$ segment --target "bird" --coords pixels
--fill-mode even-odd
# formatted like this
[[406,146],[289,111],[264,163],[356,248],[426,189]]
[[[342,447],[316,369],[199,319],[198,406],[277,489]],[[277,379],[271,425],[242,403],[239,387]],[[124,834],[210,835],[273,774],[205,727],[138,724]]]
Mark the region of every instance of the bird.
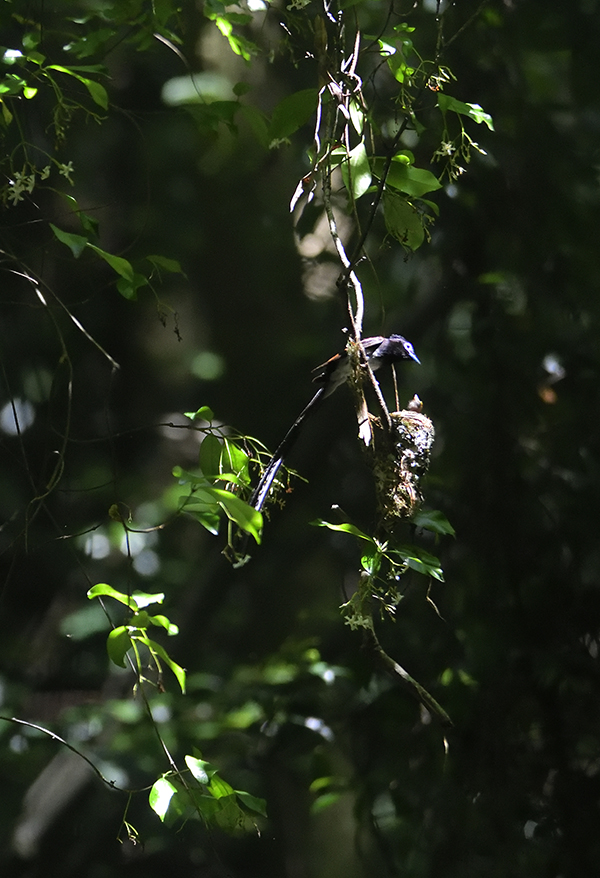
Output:
[[[272,485],[285,458],[298,436],[301,427],[306,418],[323,400],[329,396],[341,385],[347,381],[351,374],[351,363],[346,349],[313,370],[316,374],[313,380],[319,387],[315,394],[296,419],[276,449],[249,501],[249,505],[258,511],[262,510]],[[376,336],[363,339],[362,346],[371,370],[375,371],[383,365],[391,365],[401,360],[411,359],[420,364],[412,343],[400,335],[393,334],[388,337]]]

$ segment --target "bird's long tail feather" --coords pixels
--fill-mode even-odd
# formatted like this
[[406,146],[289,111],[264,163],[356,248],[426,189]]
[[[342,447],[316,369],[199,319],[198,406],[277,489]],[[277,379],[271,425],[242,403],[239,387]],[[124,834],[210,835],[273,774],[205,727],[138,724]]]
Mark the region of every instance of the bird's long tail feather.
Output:
[[251,497],[249,504],[258,511],[262,509],[272,485],[283,462],[298,437],[301,426],[306,418],[322,399],[325,393],[325,388],[321,387],[316,393],[297,418],[286,434],[274,453],[262,476],[258,485]]

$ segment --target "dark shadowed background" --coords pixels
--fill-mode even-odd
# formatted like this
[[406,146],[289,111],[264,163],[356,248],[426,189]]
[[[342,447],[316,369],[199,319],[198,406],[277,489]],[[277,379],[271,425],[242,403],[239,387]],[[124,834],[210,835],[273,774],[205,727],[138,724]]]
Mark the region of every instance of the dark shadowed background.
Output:
[[[107,50],[81,63],[106,63],[110,109],[101,125],[76,113],[58,161],[73,164],[73,196],[99,224],[100,247],[138,264],[150,253],[178,260],[185,274],[161,271],[133,302],[118,294],[110,265],[85,252],[77,261],[46,224],[77,232],[73,211],[52,185],[2,210],[0,465],[1,564],[0,713],[50,728],[82,752],[121,788],[145,790],[170,766],[133,690],[134,677],[109,665],[106,651],[107,619],[85,592],[96,583],[165,594],[164,611],[181,631],[165,645],[190,676],[185,697],[166,671],[166,693],[150,694],[156,726],[177,758],[197,747],[233,786],[266,799],[269,816],[259,828],[230,836],[192,821],[168,827],[149,809],[147,791],[132,796],[126,818],[141,836],[135,846],[121,827],[129,796],[104,786],[79,756],[37,730],[0,720],[0,873],[14,878],[162,876],[260,878],[468,878],[585,878],[600,873],[600,547],[599,524],[600,109],[597,70],[600,12],[597,0],[491,0],[449,46],[444,60],[458,79],[447,88],[460,100],[479,103],[494,119],[495,129],[467,127],[488,155],[474,153],[466,173],[434,196],[441,211],[428,242],[410,256],[381,229],[361,274],[367,299],[366,334],[400,332],[412,340],[423,365],[400,370],[402,399],[418,393],[436,426],[437,440],[425,490],[427,505],[445,513],[457,532],[437,544],[446,582],[410,581],[394,622],[381,623],[380,638],[390,653],[436,696],[455,722],[446,732],[375,667],[338,611],[357,581],[358,552],[351,538],[309,525],[336,504],[366,530],[375,517],[370,473],[358,444],[350,394],[343,388],[309,422],[289,462],[304,477],[267,523],[263,543],[248,566],[234,570],[221,554],[224,543],[185,515],[125,546],[123,527],[108,514],[113,503],[141,529],[171,520],[180,493],[171,469],[197,465],[198,435],[166,424],[186,424],[183,414],[209,404],[219,421],[274,447],[312,393],[310,370],[342,347],[349,315],[335,290],[336,262],[328,251],[311,260],[299,250],[288,208],[297,182],[307,172],[313,120],[278,148],[264,149],[243,119],[236,135],[164,91],[189,71],[173,49],[156,39],[133,45],[134,23],[116,30]],[[250,35],[265,52],[246,66],[194,2],[183,2],[181,51],[193,69],[253,85],[246,99],[268,114],[286,94],[317,85],[309,38],[292,60],[281,48],[278,8],[257,15]],[[61,65],[64,23],[102,5],[15,2],[0,12],[2,46],[14,48],[40,23],[45,53]],[[42,97],[21,108],[24,139],[51,153],[54,146]],[[435,2],[405,9],[421,52],[433,53]],[[449,32],[457,32],[481,4],[462,0],[449,15]],[[377,29],[383,3],[361,3],[365,34]],[[425,167],[432,153],[425,134],[418,156]],[[24,273],[42,280],[43,305]],[[297,13],[311,19],[320,11],[313,2]],[[131,3],[131,23],[146,8]]]

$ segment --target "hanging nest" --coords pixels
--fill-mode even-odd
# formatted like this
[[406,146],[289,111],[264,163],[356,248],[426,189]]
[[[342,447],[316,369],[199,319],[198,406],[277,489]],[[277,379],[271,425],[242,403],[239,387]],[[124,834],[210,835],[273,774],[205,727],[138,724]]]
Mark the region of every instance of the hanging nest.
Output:
[[391,429],[379,418],[369,415],[372,430],[373,442],[370,448],[378,505],[382,523],[386,530],[391,530],[398,521],[410,519],[419,508],[423,501],[421,482],[429,467],[431,449],[434,441],[435,433],[432,421],[422,411],[409,409],[390,413]]

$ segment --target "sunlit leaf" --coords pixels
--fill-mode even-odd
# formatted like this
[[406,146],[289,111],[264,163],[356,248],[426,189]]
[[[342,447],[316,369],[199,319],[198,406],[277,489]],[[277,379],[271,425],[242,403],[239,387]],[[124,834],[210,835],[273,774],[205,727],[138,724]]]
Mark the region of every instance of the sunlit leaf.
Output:
[[80,81],[85,85],[95,103],[106,110],[108,107],[108,95],[105,88],[98,82],[86,78],[80,77]]
[[243,501],[238,497],[227,491],[215,488],[213,491],[216,498],[228,517],[233,521],[243,530],[251,534],[257,543],[260,543],[263,523],[263,518],[262,513],[258,511]]
[[372,538],[350,523],[335,524],[319,519],[310,523],[314,526],[325,527],[333,531],[336,531],[348,533],[370,542],[374,542]]
[[388,554],[399,556],[410,568],[424,575],[432,577],[440,581],[444,581],[443,571],[441,567],[439,559],[422,548],[408,545],[402,545]]
[[349,153],[346,161],[341,164],[342,177],[345,185],[355,201],[366,193],[371,185],[372,175],[366,148],[363,141],[355,147]]
[[166,777],[160,777],[153,785],[149,794],[149,804],[163,822],[165,818],[172,798],[177,792],[176,788]]
[[215,798],[219,799],[233,794],[234,792],[233,788],[216,773],[211,779],[208,785],[208,790]]
[[249,458],[248,454],[233,441],[225,437],[222,455],[224,467],[235,473],[239,473],[243,478],[244,482],[248,480]]
[[132,645],[130,636],[126,626],[119,626],[111,631],[107,639],[107,652],[112,662],[118,666],[125,667],[125,655]]
[[108,96],[105,88],[97,82],[81,75],[75,68],[70,68],[59,65],[54,64],[48,65],[47,69],[55,70],[72,76],[81,82],[88,90],[94,102],[104,109],[108,108]]
[[175,662],[161,645],[154,641],[146,637],[141,637],[140,641],[144,643],[148,648],[167,664],[175,676],[180,686],[182,694],[185,694],[186,682],[186,673],[185,669]]
[[349,110],[350,118],[354,128],[359,135],[363,134],[365,122],[365,112],[360,104],[356,100],[352,99],[349,105]]
[[[410,162],[409,156],[405,154],[399,154],[390,164],[386,177],[386,185],[405,193],[413,197],[420,197],[430,192],[441,189],[442,185],[432,172],[427,170],[414,167]],[[372,161],[374,175],[381,178],[385,171],[385,159],[376,156]]]
[[214,413],[212,409],[208,406],[202,406],[194,412],[185,412],[185,417],[186,417],[192,420],[204,420],[210,422],[214,419]]
[[371,577],[377,574],[381,566],[382,558],[382,552],[376,545],[372,545],[367,548],[367,550],[361,557],[361,566]]
[[88,599],[103,596],[111,597],[124,604],[134,611],[138,610],[153,603],[162,603],[164,600],[164,593],[149,594],[137,591],[130,596],[118,591],[111,586],[105,583],[99,583],[88,590],[87,595]]
[[208,784],[210,779],[206,769],[207,763],[203,760],[186,754],[185,761],[194,778],[200,783],[204,785]]
[[165,597],[164,593],[153,593],[155,594],[141,592],[136,590],[132,593],[131,597],[138,609],[145,607],[154,603],[163,603]]
[[127,595],[118,591],[111,586],[105,583],[99,583],[88,590],[87,595],[88,599],[103,596],[109,596],[121,602],[133,610],[137,610],[137,605],[130,596]]
[[465,103],[441,92],[438,96],[438,106],[443,113],[449,110],[469,117],[479,124],[484,123],[493,132],[494,128],[492,117],[482,109],[481,105],[469,103]]
[[179,630],[178,626],[170,621],[166,616],[158,614],[156,615],[149,616],[149,624],[162,627],[166,630],[169,636],[173,636],[178,634]]

